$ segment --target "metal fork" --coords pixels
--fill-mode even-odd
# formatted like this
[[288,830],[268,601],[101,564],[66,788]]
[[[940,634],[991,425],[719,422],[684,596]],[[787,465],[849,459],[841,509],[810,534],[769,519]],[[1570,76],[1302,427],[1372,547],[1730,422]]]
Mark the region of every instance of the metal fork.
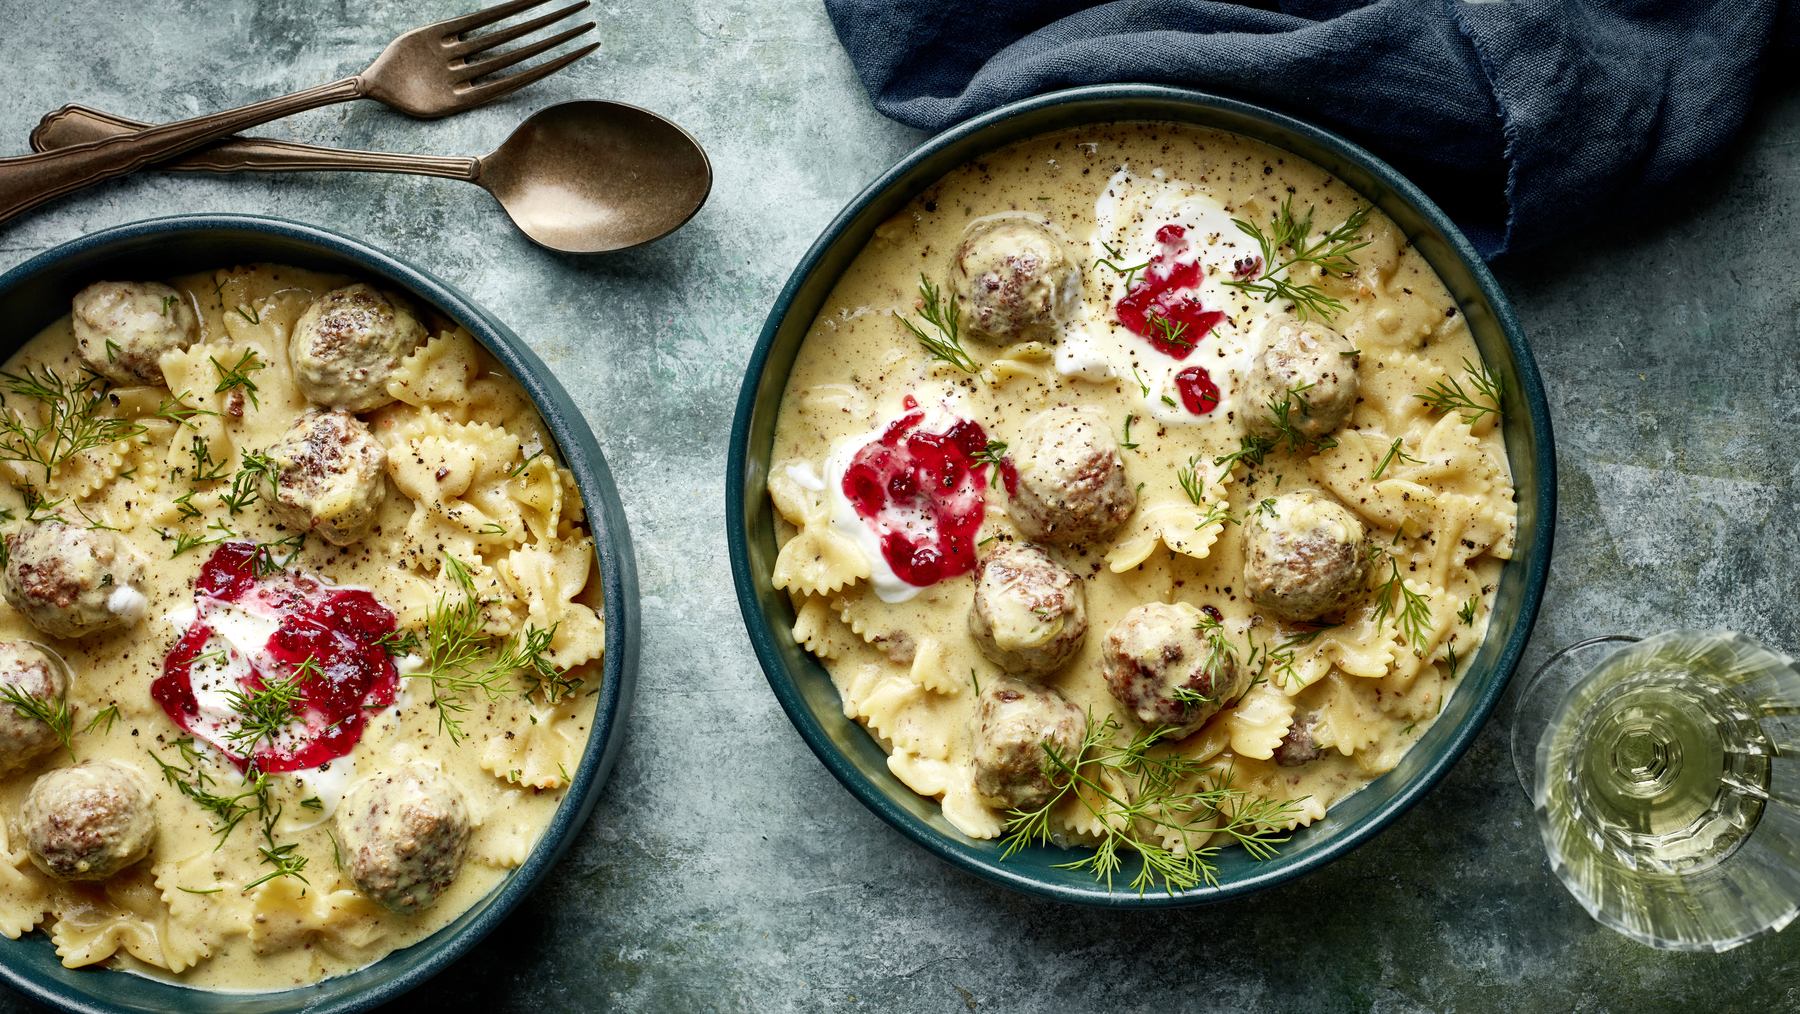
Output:
[[592,21],[540,41],[473,61],[469,58],[558,21],[589,6],[587,0],[529,21],[465,40],[461,35],[548,2],[544,0],[512,0],[474,13],[429,25],[397,37],[363,73],[282,97],[51,152],[0,159],[0,223],[41,203],[108,178],[124,175],[242,129],[316,107],[368,97],[420,118],[435,118],[467,110],[552,74],[598,48],[597,43],[504,77],[474,84],[474,79],[504,70],[594,29]]

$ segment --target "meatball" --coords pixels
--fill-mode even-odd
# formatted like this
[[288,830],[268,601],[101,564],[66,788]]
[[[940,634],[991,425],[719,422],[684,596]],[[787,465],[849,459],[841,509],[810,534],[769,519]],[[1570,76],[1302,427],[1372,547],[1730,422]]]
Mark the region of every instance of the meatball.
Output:
[[1112,534],[1129,516],[1136,506],[1136,494],[1125,473],[1118,446],[1102,413],[1064,406],[1041,413],[1027,425],[1013,457],[1018,471],[1018,485],[1011,501],[1011,515],[1019,530],[1032,540],[1062,546],[1077,545]]
[[1317,715],[1310,715],[1303,718],[1296,718],[1272,755],[1276,765],[1291,767],[1302,765],[1325,756],[1326,750],[1317,743],[1313,734],[1317,721]]
[[1081,268],[1061,238],[1041,219],[1004,214],[976,220],[967,227],[951,268],[951,284],[957,304],[972,333],[1004,342],[1054,338],[1057,327],[1072,316],[1080,298]]
[[1009,673],[1041,677],[1061,667],[1082,649],[1087,628],[1084,588],[1076,576],[1037,547],[1007,542],[986,556],[978,565],[973,606],[969,615],[969,629],[983,655]]
[[1198,730],[1212,715],[1236,702],[1249,687],[1250,675],[1238,666],[1232,651],[1198,628],[1202,611],[1186,603],[1151,603],[1129,610],[1108,633],[1103,654],[1103,674],[1112,695],[1146,725],[1166,727],[1178,738]]
[[147,856],[157,832],[154,798],[136,769],[112,760],[94,760],[50,771],[36,780],[20,812],[21,826],[33,863],[48,875],[64,881],[102,881]]
[[7,558],[0,588],[6,600],[38,628],[57,637],[74,638],[136,623],[144,614],[149,601],[140,589],[145,569],[127,545],[110,530],[77,528],[56,520],[28,523],[5,538]]
[[298,384],[309,399],[320,406],[360,413],[395,401],[387,390],[388,381],[399,365],[426,337],[425,329],[405,305],[367,284],[358,283],[317,296],[306,308],[295,324],[288,351]]
[[1246,594],[1257,606],[1289,620],[1308,621],[1346,607],[1362,589],[1368,575],[1368,558],[1364,548],[1365,528],[1350,510],[1309,489],[1273,497],[1273,518],[1265,511],[1254,512],[1247,525],[1244,579]]
[[[0,684],[9,685],[21,693],[55,708],[66,699],[69,681],[66,667],[60,658],[29,641],[0,641]],[[15,705],[0,703],[0,773],[16,770],[36,758],[55,749],[60,741],[56,731],[40,718],[24,713]]]
[[279,522],[292,530],[317,532],[331,544],[345,547],[368,535],[386,494],[385,449],[362,421],[342,410],[302,414],[266,453],[274,466],[272,511]]
[[119,384],[164,386],[165,382],[159,363],[164,353],[187,348],[199,337],[198,319],[192,307],[171,287],[157,282],[96,282],[77,293],[73,300],[71,325],[81,360],[94,371]]
[[348,854],[346,871],[368,897],[396,912],[420,911],[432,905],[460,874],[472,828],[469,812],[462,791],[433,765],[416,761],[358,783],[344,797],[337,818],[338,832]]
[[1320,322],[1303,323],[1288,315],[1270,320],[1261,333],[1262,348],[1251,365],[1245,390],[1247,402],[1243,409],[1246,428],[1253,434],[1271,438],[1283,435],[1278,406],[1287,401],[1286,423],[1305,440],[1317,441],[1339,430],[1348,420],[1359,395],[1354,344]]
[[1086,734],[1086,716],[1055,689],[1005,676],[983,688],[975,718],[973,756],[975,788],[992,804],[1006,809],[1031,809],[1049,802],[1066,776],[1053,781],[1044,771],[1049,759],[1045,747],[1053,748],[1062,759],[1074,766]]

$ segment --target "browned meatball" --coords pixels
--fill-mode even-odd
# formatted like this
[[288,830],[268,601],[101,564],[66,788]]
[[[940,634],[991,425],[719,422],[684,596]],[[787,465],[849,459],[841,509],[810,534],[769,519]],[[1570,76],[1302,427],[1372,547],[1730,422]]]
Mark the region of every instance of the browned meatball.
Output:
[[362,891],[372,899],[396,912],[420,911],[432,905],[459,875],[473,827],[462,791],[434,766],[416,761],[358,783],[345,796],[337,817],[338,833],[348,854],[346,870]]
[[31,523],[6,536],[7,560],[0,588],[8,602],[38,628],[54,636],[72,638],[134,624],[144,614],[149,601],[142,593],[143,565],[124,542],[110,530],[77,528],[54,520]]
[[1368,575],[1368,560],[1364,545],[1365,533],[1362,523],[1351,511],[1315,492],[1306,490],[1274,497],[1273,518],[1265,511],[1255,512],[1246,527],[1245,590],[1253,602],[1272,613],[1291,620],[1308,621],[1344,608],[1361,593]]
[[94,282],[73,298],[71,326],[80,358],[92,369],[116,383],[161,386],[166,383],[159,364],[162,354],[189,347],[199,336],[198,320],[192,307],[173,288],[157,282]]
[[65,881],[101,881],[146,857],[157,833],[153,796],[136,770],[113,760],[93,760],[47,772],[36,780],[19,816],[33,864],[48,875]]
[[1052,688],[1010,677],[1002,677],[983,687],[975,720],[973,759],[975,788],[992,804],[1005,809],[1031,809],[1045,804],[1067,778],[1063,774],[1053,780],[1044,773],[1049,761],[1047,746],[1072,767],[1079,760],[1078,754],[1086,734],[1086,718],[1082,711]]
[[1112,695],[1146,725],[1166,727],[1170,736],[1183,737],[1201,728],[1212,715],[1236,702],[1249,687],[1249,673],[1241,669],[1228,645],[1212,642],[1200,628],[1202,611],[1186,603],[1149,603],[1128,611],[1108,633],[1103,656],[1103,673]]
[[362,421],[343,411],[310,412],[295,420],[281,440],[266,451],[275,468],[272,511],[279,522],[293,531],[315,531],[333,545],[347,546],[368,535],[386,493],[384,448]]
[[1081,263],[1070,254],[1066,244],[1046,221],[1032,216],[1005,214],[973,220],[966,228],[951,269],[951,289],[971,332],[1003,342],[1055,339],[1058,326],[1072,316],[1080,300]]
[[402,303],[367,284],[358,283],[317,296],[305,309],[294,328],[288,349],[296,380],[307,397],[317,405],[360,413],[395,401],[386,386],[399,365],[426,337],[425,328]]
[[1126,475],[1117,443],[1103,414],[1072,407],[1060,407],[1040,413],[1026,427],[1013,457],[1018,471],[1018,487],[1011,500],[1010,514],[1020,531],[1033,541],[1072,547],[1112,534],[1136,508],[1136,494]]
[[1308,715],[1303,717],[1297,717],[1280,743],[1273,752],[1273,758],[1279,766],[1299,766],[1325,756],[1326,751],[1314,739],[1313,732],[1317,722],[1317,715]]
[[[52,712],[64,704],[68,687],[68,675],[63,661],[39,646],[27,641],[0,641],[0,684],[10,685],[20,693],[44,703]],[[16,705],[0,701],[0,773],[16,770],[36,758],[57,748],[60,741],[56,731],[41,718],[23,711]]]
[[1283,435],[1283,429],[1278,423],[1279,407],[1286,402],[1286,421],[1299,436],[1314,442],[1344,427],[1358,398],[1355,346],[1335,331],[1319,322],[1303,323],[1291,316],[1273,318],[1261,331],[1262,350],[1255,359],[1248,375],[1242,412],[1248,432],[1272,438]]
[[969,618],[970,631],[982,653],[1005,671],[1023,675],[1045,675],[1061,667],[1082,649],[1087,628],[1084,588],[1077,577],[1036,546],[1006,542],[987,555],[978,565],[976,590]]

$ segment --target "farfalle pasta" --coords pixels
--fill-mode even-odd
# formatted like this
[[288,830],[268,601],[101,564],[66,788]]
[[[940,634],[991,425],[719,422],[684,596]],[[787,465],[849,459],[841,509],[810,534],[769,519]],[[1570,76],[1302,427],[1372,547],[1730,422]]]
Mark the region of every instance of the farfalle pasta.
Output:
[[[1395,226],[1340,181],[1288,154],[1217,131],[1149,122],[1082,128],[1021,142],[939,179],[881,227],[826,301],[790,372],[777,425],[768,484],[781,548],[769,581],[794,601],[794,637],[831,672],[846,708],[890,753],[890,769],[970,837],[1063,841],[1137,850],[1162,871],[1136,883],[1187,887],[1209,875],[1203,857],[1236,840],[1263,854],[1274,834],[1318,820],[1333,804],[1391,768],[1432,722],[1483,638],[1500,569],[1511,555],[1517,514],[1498,420],[1508,404],[1447,291]],[[1006,546],[1030,546],[1046,563],[989,574]],[[1086,733],[1077,749],[1057,749],[1054,730],[1076,712]]]
[[[76,297],[74,312],[25,344],[0,376],[0,500],[7,532],[0,628],[0,933],[46,932],[65,964],[133,970],[203,988],[283,988],[346,972],[430,935],[479,900],[530,853],[566,792],[589,737],[605,637],[592,544],[579,491],[525,393],[465,330],[398,296],[345,278],[256,264],[161,282],[100,282]],[[418,849],[375,827],[381,814],[405,814]],[[128,819],[151,829],[140,841],[112,829]],[[61,684],[31,683],[34,665],[62,674]],[[50,577],[68,593],[44,593]]]

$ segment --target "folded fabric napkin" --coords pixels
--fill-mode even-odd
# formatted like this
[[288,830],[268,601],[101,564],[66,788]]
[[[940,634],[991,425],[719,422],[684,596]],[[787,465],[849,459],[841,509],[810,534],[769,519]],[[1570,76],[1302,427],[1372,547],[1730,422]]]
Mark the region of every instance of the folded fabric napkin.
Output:
[[1779,0],[1280,0],[1281,12],[1206,0],[1124,0],[1096,5],[1064,0],[825,0],[828,13],[878,110],[908,125],[935,131],[1012,100],[1062,87],[1116,81],[1181,84],[1262,104],[1321,124],[1368,148],[1419,184],[1457,221],[1485,257],[1540,245],[1581,226],[1655,207],[1696,182],[1742,123],[1767,66],[1796,53],[1798,17]]

